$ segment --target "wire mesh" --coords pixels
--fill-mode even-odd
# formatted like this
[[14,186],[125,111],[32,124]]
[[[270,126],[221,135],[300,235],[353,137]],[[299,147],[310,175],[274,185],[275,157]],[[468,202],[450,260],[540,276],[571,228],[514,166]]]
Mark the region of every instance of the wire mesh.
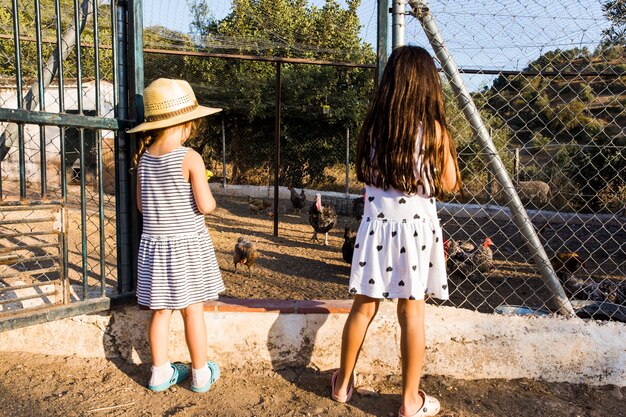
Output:
[[[117,292],[117,267],[114,136],[112,131],[89,128],[89,124],[75,127],[59,127],[45,124],[11,123],[3,121],[1,125],[3,147],[7,152],[0,162],[0,247],[16,255],[15,259],[5,257],[0,265],[0,310],[7,312],[23,309],[65,304],[111,295]],[[96,116],[106,118],[114,118],[114,68],[112,56],[111,4],[100,1],[20,2],[16,2],[17,14],[10,2],[2,2],[0,18],[0,56],[4,63],[1,68],[0,106],[4,109],[21,109],[58,115]],[[93,5],[98,5],[98,24],[94,25]],[[94,46],[97,32],[99,37],[98,54]],[[20,36],[15,40],[16,16]],[[10,131],[15,125],[17,133],[11,138]],[[35,19],[37,8],[40,15],[40,25]],[[43,291],[52,285],[53,289],[50,294]],[[56,13],[57,6],[68,13]],[[14,222],[17,217],[27,222]],[[45,215],[50,209],[55,215]],[[38,32],[39,41],[32,35]]]
[[[429,1],[429,6],[503,162],[560,281],[580,315],[624,320],[626,260],[626,65],[623,32],[623,3],[615,2],[571,0],[481,0],[467,2]],[[243,60],[252,57],[289,57],[368,64],[364,69],[289,63],[282,66],[282,103],[280,185],[353,193],[349,198],[357,199],[362,187],[356,180],[352,163],[358,131],[374,87],[374,81],[376,4],[362,1],[349,13],[361,23],[357,38],[330,25],[321,29],[336,36],[323,41],[288,26],[284,17],[269,2],[257,1],[251,22],[240,17],[241,4],[228,1],[188,3],[188,10],[169,10],[167,22],[157,12],[160,1],[145,1],[146,83],[162,75],[189,79],[202,102],[225,109],[221,119],[210,120],[206,136],[192,145],[202,152],[217,181],[232,184],[271,185],[274,147],[275,62]],[[533,311],[555,311],[553,293],[544,281],[523,236],[512,220],[502,187],[487,168],[489,158],[461,110],[447,80],[442,76],[449,122],[458,152],[466,189],[440,205],[441,219],[451,252],[448,260],[451,300],[443,303],[491,313],[504,305],[522,305]],[[406,41],[432,50],[418,20],[407,13]],[[494,243],[489,247],[494,260],[484,263],[467,247],[482,248],[487,237]],[[300,11],[312,22],[324,11],[324,2],[311,2]],[[343,215],[352,216],[351,202],[335,201]],[[611,17],[610,2],[622,7],[622,18]],[[207,25],[198,25],[198,16],[209,16]],[[225,162],[226,179],[221,177]]]

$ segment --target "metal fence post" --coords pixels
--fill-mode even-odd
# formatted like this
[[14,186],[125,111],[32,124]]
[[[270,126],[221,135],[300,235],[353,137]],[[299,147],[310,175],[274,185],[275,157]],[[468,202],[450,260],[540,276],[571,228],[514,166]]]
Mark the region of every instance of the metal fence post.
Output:
[[222,114],[221,128],[222,126],[222,154],[223,170],[222,168],[223,177],[222,186],[224,190],[226,186],[226,178],[227,174],[226,165],[226,147],[225,128],[225,124],[224,117]]
[[458,69],[451,55],[447,49],[436,22],[430,11],[426,0],[411,0],[410,4],[415,15],[419,20],[426,35],[447,77],[459,102],[459,105],[486,152],[490,168],[502,186],[515,223],[524,237],[544,279],[554,295],[559,312],[565,315],[576,315],[558,279],[547,255],[528,216],[501,160],[490,136],[482,120],[478,110],[461,77]]
[[377,59],[375,84],[377,84],[381,77],[387,61],[388,37],[388,8],[389,0],[378,0],[377,9]]
[[392,0],[392,49],[405,45],[405,31],[406,27],[405,22],[406,4],[406,0]]

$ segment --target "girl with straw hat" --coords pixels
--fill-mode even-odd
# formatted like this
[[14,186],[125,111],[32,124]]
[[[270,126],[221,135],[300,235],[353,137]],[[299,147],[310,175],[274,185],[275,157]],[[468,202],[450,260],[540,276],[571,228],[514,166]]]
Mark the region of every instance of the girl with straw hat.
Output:
[[207,360],[207,337],[204,319],[203,301],[217,299],[224,286],[211,240],[203,217],[217,207],[206,179],[205,167],[201,154],[182,145],[198,131],[198,125],[202,118],[222,110],[199,105],[190,84],[183,80],[157,79],[144,89],[145,121],[127,132],[142,134],[135,162],[137,169],[137,205],[143,216],[143,227],[138,256],[138,276],[136,293],[139,304],[152,310],[148,331],[149,342],[153,362],[152,373],[148,388],[154,391],[162,391],[184,380],[189,374],[189,367],[179,362],[170,364],[168,354],[168,339],[170,319],[174,310],[180,310],[183,318],[187,344],[191,358],[193,379],[190,390],[205,393],[219,377],[221,368],[215,363]]

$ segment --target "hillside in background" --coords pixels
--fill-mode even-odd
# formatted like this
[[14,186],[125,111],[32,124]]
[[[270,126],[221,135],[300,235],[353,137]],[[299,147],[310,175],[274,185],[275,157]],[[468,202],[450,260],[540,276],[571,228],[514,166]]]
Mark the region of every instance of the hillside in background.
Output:
[[554,141],[558,143],[568,143],[572,141],[583,144],[592,141],[603,144],[626,145],[626,137],[626,60],[624,46],[602,46],[592,53],[586,49],[558,50],[545,53],[527,67],[524,72],[540,74],[530,75],[500,76],[489,90],[484,93],[487,110],[502,118],[511,129],[513,141],[522,146],[538,146]]

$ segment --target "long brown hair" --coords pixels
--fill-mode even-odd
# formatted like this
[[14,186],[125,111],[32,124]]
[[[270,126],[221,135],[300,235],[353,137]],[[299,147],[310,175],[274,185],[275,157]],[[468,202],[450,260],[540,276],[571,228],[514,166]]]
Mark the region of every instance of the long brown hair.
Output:
[[[163,132],[171,126],[162,128],[149,130],[142,133],[139,140],[137,151],[133,159],[135,169],[138,166],[139,160],[147,148],[159,137],[163,134]],[[206,125],[204,118],[200,118],[191,120],[192,126],[190,134],[186,141],[191,140],[202,133],[205,129]]]
[[[357,176],[360,181],[387,190],[389,187],[412,194],[417,193],[421,186],[424,190],[428,184],[432,196],[440,197],[444,195],[441,177],[444,171],[445,153],[444,140],[438,140],[436,125],[441,129],[440,138],[449,137],[452,161],[457,175],[456,189],[462,187],[454,143],[450,135],[445,114],[441,81],[432,57],[424,48],[415,46],[403,46],[395,49],[390,56],[360,132],[357,150]],[[417,177],[414,172],[414,155],[420,128],[422,129],[421,171]]]

